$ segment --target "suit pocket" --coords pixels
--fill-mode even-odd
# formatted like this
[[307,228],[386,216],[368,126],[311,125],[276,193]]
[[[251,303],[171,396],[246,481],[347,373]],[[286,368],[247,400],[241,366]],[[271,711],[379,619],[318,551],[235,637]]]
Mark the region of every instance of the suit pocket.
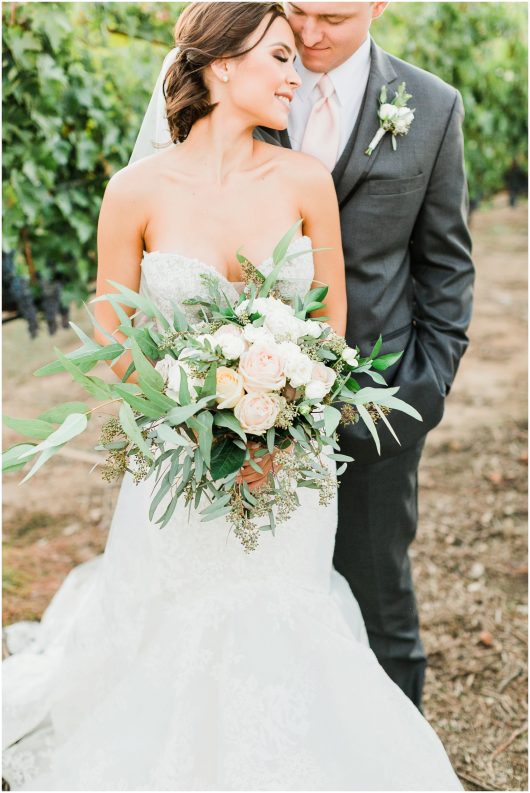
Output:
[[[389,333],[382,333],[383,343],[393,340],[411,331],[412,323],[410,322],[404,326],[396,330]],[[374,345],[377,340],[376,338],[370,342]]]
[[380,179],[374,178],[370,179],[365,182],[365,189],[369,194],[376,195],[396,195],[413,192],[423,188],[425,181],[424,174],[421,173],[413,177],[395,179]]

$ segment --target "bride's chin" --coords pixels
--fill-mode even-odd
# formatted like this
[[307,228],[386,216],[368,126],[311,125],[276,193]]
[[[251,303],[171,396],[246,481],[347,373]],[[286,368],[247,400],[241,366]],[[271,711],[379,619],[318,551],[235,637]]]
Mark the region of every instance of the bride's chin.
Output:
[[277,116],[273,117],[271,116],[269,117],[263,117],[258,120],[256,126],[264,127],[270,129],[281,131],[287,129],[288,125],[287,118],[280,120]]

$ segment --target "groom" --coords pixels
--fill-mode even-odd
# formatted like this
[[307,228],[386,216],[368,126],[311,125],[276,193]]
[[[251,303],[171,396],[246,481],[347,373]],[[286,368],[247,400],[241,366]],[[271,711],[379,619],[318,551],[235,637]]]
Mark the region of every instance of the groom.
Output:
[[[298,55],[295,65],[303,81],[291,106],[288,131],[259,130],[264,139],[313,154],[329,165],[339,200],[348,297],[347,342],[360,345],[362,355],[368,355],[381,332],[384,341],[380,354],[404,350],[401,360],[385,373],[389,385],[400,386],[399,396],[414,406],[423,416],[423,424],[395,411],[390,419],[402,445],[398,445],[383,425],[378,425],[382,446],[380,458],[363,422],[341,429],[341,450],[355,458],[340,481],[339,514],[334,566],[348,581],[361,607],[371,646],[385,670],[420,709],[426,660],[420,637],[408,552],[417,528],[417,473],[426,433],[438,424],[460,360],[468,344],[466,332],[470,320],[473,279],[470,238],[466,224],[467,200],[462,133],[463,108],[459,93],[438,78],[384,52],[369,38],[370,23],[384,12],[387,2],[289,2],[284,5],[296,39]],[[407,104],[415,113],[407,134],[398,137],[395,151],[388,132],[369,155],[365,153],[379,127],[378,113],[381,88],[386,85],[389,103],[402,82],[412,98]]]

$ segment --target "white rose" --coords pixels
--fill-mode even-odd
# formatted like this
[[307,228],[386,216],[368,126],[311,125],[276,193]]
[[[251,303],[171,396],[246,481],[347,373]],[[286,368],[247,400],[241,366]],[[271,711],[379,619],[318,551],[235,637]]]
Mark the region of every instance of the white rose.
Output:
[[357,354],[356,350],[352,349],[353,348],[346,347],[343,351],[341,355],[342,359],[350,366],[354,368],[358,365]]
[[302,335],[304,335],[305,323],[297,318],[288,314],[277,312],[266,316],[264,323],[264,327],[268,329],[274,336],[278,340],[289,340],[294,342]]
[[300,347],[295,343],[291,341],[283,341],[277,344],[277,348],[280,353],[284,367],[291,361],[297,358],[301,353]]
[[157,362],[155,366],[155,370],[159,372],[163,378],[165,383],[167,384],[167,381],[170,367],[171,367],[175,360],[171,355],[165,355],[165,357]]
[[205,342],[208,341],[212,347],[212,348],[215,347],[215,340],[213,335],[211,334],[199,334],[196,338],[202,345],[206,347],[206,346]]
[[304,325],[305,329],[305,334],[314,338],[319,338],[323,331],[320,322],[309,319],[305,321]]
[[389,103],[385,103],[380,106],[378,113],[380,119],[384,121],[389,120],[395,119],[398,115],[398,108],[394,105]]
[[183,371],[188,379],[188,388],[190,396],[194,400],[197,396],[197,391],[196,386],[198,383],[197,379],[193,378],[188,367],[183,363],[173,360],[168,372],[166,392],[169,397],[178,403],[180,402],[179,397],[179,389]]
[[248,323],[243,330],[243,336],[245,340],[251,343],[262,342],[266,343],[274,341],[274,337],[268,329],[262,326],[258,327]]
[[239,358],[247,348],[247,344],[240,329],[233,325],[221,326],[213,335],[213,343],[221,348],[223,356],[231,361]]
[[311,381],[312,377],[313,362],[306,354],[299,352],[298,356],[292,358],[284,363],[284,371],[292,387],[296,388],[300,386],[305,385]]
[[274,314],[293,315],[295,310],[288,304],[278,299],[269,297],[267,298],[255,298],[253,305],[253,310],[256,311],[265,316],[269,316]]
[[[265,316],[269,316],[273,314],[293,314],[294,310],[291,306],[279,300],[272,298],[267,298],[259,297],[254,299],[252,304],[251,313],[259,313]],[[243,312],[247,311],[250,301],[247,299],[235,308],[235,312],[239,317]]]
[[328,390],[323,382],[319,380],[313,380],[306,385],[305,390],[305,394],[306,398],[311,399],[316,399],[321,400],[328,392]]
[[398,120],[404,122],[408,125],[410,125],[414,118],[414,111],[407,107],[398,107]]

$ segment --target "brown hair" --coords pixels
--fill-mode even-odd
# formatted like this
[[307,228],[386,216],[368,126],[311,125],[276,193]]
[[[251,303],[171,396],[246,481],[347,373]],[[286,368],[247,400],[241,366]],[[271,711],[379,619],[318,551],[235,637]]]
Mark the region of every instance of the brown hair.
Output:
[[[203,70],[216,59],[240,57],[253,49],[263,38],[275,18],[280,16],[286,18],[282,4],[278,2],[193,2],[184,9],[175,26],[175,44],[179,51],[165,78],[163,87],[169,130],[173,143],[185,141],[195,121],[210,114],[217,103],[211,104],[209,91],[204,81]],[[261,39],[251,47],[241,50],[241,46],[248,36],[253,33],[269,13],[271,17]]]

